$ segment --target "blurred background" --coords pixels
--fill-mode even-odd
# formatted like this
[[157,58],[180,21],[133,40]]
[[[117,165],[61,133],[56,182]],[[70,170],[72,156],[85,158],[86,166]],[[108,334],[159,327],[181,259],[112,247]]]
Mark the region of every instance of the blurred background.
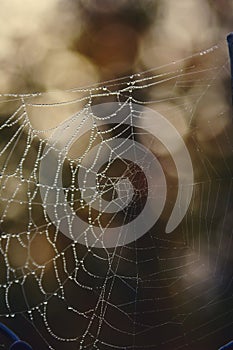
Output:
[[[233,29],[233,0],[47,0],[33,1],[1,0],[0,27],[0,127],[22,104],[22,98],[17,94],[27,94],[27,113],[32,128],[38,132],[39,137],[28,138],[27,128],[17,112],[12,120],[18,120],[0,132],[0,151],[14,138],[18,130],[22,131],[14,143],[15,147],[0,154],[0,168],[6,178],[1,180],[0,228],[1,232],[0,285],[0,307],[1,321],[10,326],[33,345],[33,349],[95,349],[106,350],[114,348],[139,350],[152,349],[172,350],[185,348],[190,350],[215,349],[232,339],[233,300],[232,269],[232,135],[231,84],[225,36]],[[194,196],[188,216],[170,240],[164,239],[164,227],[174,202],[177,180],[172,160],[164,147],[157,142],[152,150],[158,157],[165,171],[170,189],[168,193],[169,199],[160,221],[147,235],[134,244],[111,252],[90,251],[80,245],[74,246],[65,236],[59,236],[54,228],[44,229],[45,222],[39,194],[31,176],[39,148],[50,133],[48,129],[53,128],[85,105],[92,85],[102,86],[110,92],[120,91],[141,71],[148,87],[131,92],[133,97],[164,115],[179,131],[191,153],[195,172]],[[26,148],[30,144],[30,152],[22,167],[23,177],[8,176],[16,172]],[[77,278],[68,280],[67,276],[78,264],[80,272]],[[67,101],[75,97],[76,102],[55,108],[54,103]],[[92,103],[104,102],[109,98],[105,95],[93,98]],[[115,280],[106,279],[110,261]],[[29,197],[34,202],[31,218],[28,213]],[[125,100],[125,94],[113,95],[112,100]],[[35,108],[34,104],[48,104],[48,108]],[[81,312],[67,313],[68,306]],[[4,232],[11,233],[11,240],[5,239]],[[31,95],[38,92],[46,93],[53,90],[53,94]],[[103,313],[103,307],[114,305]],[[67,264],[65,270],[62,262],[65,257]],[[4,338],[0,343],[8,344]],[[29,231],[28,235],[18,233]],[[146,139],[140,141],[147,145]],[[14,202],[8,203],[13,196]],[[93,321],[88,329],[92,317]]]
[[116,2],[109,0],[75,1],[43,0],[38,3],[26,0],[23,6],[18,0],[2,1],[1,15],[1,49],[0,53],[1,71],[0,89],[2,93],[46,91],[53,89],[67,89],[89,85],[101,81],[129,74],[136,71],[142,71],[169,63],[211,46],[224,38],[227,32],[231,31],[232,19],[232,0],[186,0],[180,0],[176,2],[171,0],[140,0],[136,2],[131,0],[120,0]]

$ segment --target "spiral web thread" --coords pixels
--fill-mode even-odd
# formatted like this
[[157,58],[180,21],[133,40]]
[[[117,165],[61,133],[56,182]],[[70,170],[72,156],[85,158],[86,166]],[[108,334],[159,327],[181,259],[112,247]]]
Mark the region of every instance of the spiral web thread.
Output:
[[[232,238],[232,156],[231,117],[227,100],[224,90],[225,80],[229,79],[229,66],[223,43],[180,61],[141,73],[89,87],[60,92],[1,95],[0,158],[1,205],[0,210],[1,235],[0,240],[0,312],[2,321],[14,328],[33,345],[43,349],[183,349],[200,349],[225,343],[229,340],[233,329],[232,271],[231,262]],[[61,233],[58,226],[51,222],[41,197],[39,175],[39,169],[44,149],[48,146],[56,152],[56,144],[49,143],[49,137],[61,124],[53,125],[55,118],[61,116],[60,121],[98,104],[112,101],[127,103],[135,114],[133,103],[155,109],[165,105],[164,114],[175,116],[181,110],[187,128],[184,138],[192,158],[195,176],[192,201],[187,215],[175,231],[167,235],[164,230],[177,192],[177,179],[173,178],[174,165],[164,149],[158,142],[158,158],[165,170],[168,189],[168,199],[162,216],[149,231],[139,239],[128,244],[110,248],[97,248],[76,242]],[[122,212],[119,218],[114,215],[105,217],[100,211],[93,222],[93,214],[88,203],[82,200],[82,192],[77,185],[77,173],[81,167],[85,171],[91,168],[80,163],[94,144],[102,144],[104,140],[118,137],[140,141],[147,133],[129,126],[109,124],[106,128],[98,128],[93,121],[90,131],[65,160],[64,164],[58,160],[58,166],[63,167],[64,188],[59,188],[76,215],[82,214],[90,226],[100,225],[105,231],[116,220],[119,228],[138,214],[135,207]],[[129,203],[132,193],[129,180],[121,174],[121,183],[113,175],[108,179],[103,168],[96,176],[99,182],[98,196],[108,202],[118,198]],[[202,105],[203,100],[205,105],[220,104],[220,110],[213,109],[204,126],[198,122],[198,117],[206,111]],[[142,179],[138,191],[139,202],[152,194],[147,191],[146,181]],[[221,130],[223,136],[215,136],[216,123],[225,123],[230,126]],[[124,175],[131,170],[141,172],[123,159],[117,159],[125,166]],[[207,132],[207,140],[197,137],[204,127]],[[85,118],[93,118],[85,112],[80,118],[80,129]],[[44,119],[49,127],[36,127]],[[219,101],[212,100],[218,91]],[[58,195],[55,206],[61,206]],[[143,110],[137,116],[143,120]],[[207,147],[210,138],[212,143]]]

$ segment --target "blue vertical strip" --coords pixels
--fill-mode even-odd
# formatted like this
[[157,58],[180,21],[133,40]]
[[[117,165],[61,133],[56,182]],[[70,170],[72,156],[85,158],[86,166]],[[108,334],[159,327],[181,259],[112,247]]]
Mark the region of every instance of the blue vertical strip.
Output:
[[225,345],[218,349],[221,350],[232,350],[233,348],[233,341],[229,342],[229,343]]
[[18,336],[9,328],[2,323],[0,321],[0,332],[4,334],[7,338],[13,342],[10,347],[9,350],[32,350],[32,348],[29,344],[25,342],[20,340]]
[[10,329],[2,323],[0,323],[0,331],[8,337],[11,341],[15,341],[19,340],[19,337]]
[[233,102],[233,33],[229,33],[231,34],[228,34],[227,39],[229,51],[230,60],[231,72],[231,79],[232,95],[232,104]]
[[[231,72],[231,82],[232,100],[232,105],[233,103],[233,33],[229,33],[231,34],[228,34],[227,39],[229,51],[230,60]],[[230,341],[230,342],[222,346],[219,350],[233,350],[233,341]]]

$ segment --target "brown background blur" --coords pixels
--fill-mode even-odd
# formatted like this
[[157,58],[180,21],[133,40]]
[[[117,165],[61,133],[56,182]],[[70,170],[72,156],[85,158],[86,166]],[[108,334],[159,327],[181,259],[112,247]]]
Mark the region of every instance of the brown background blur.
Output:
[[75,1],[49,0],[34,1],[26,0],[22,3],[18,0],[1,0],[0,27],[0,89],[1,93],[47,91],[53,89],[64,89],[89,85],[96,82],[128,74],[132,72],[146,70],[182,58],[212,45],[225,37],[226,33],[232,30],[232,19],[233,5],[231,0],[165,0],[161,1],[141,0],[137,1],[127,0],[79,0]]

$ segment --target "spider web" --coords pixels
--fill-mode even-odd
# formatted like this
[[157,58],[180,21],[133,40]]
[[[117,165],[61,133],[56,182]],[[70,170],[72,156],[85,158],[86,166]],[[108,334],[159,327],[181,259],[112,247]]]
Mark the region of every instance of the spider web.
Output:
[[[229,65],[225,42],[171,64],[92,86],[68,90],[25,94],[1,94],[0,157],[1,203],[0,208],[1,235],[0,240],[0,294],[1,298],[0,311],[2,321],[13,328],[37,349],[173,349],[205,349],[215,348],[229,341],[233,332],[232,267],[232,129],[230,103]],[[159,138],[159,133],[153,123],[147,126],[144,111],[148,107],[164,116],[178,131],[191,156],[194,172],[192,200],[184,219],[172,232],[166,234],[166,227],[178,193],[178,176],[173,157]],[[161,215],[145,233],[129,242],[106,246],[100,236],[112,229],[120,233],[140,215],[151,197],[156,202],[148,186],[150,175],[155,184],[155,193],[159,192],[156,179],[150,171],[151,163],[143,156],[138,164],[124,158],[119,151],[125,140],[142,145],[158,159],[165,175],[167,196]],[[124,117],[120,123],[110,118],[114,113],[108,108],[112,103],[129,108],[130,113],[125,116],[136,116],[142,125],[127,124]],[[56,161],[45,165],[54,175],[52,183],[42,183],[40,175],[41,163],[50,151]],[[68,122],[77,133],[63,156],[63,148],[59,145]],[[85,229],[77,225],[78,239],[71,228],[66,235],[62,231],[62,219],[70,228],[75,217],[80,217]],[[104,158],[97,172],[93,165],[105,152],[101,147],[110,141],[110,153],[117,156]],[[96,187],[85,182],[91,171]],[[99,116],[93,112],[99,104],[105,105]],[[88,240],[91,235],[101,242],[98,246]],[[174,139],[174,154],[180,154]],[[62,186],[55,181],[60,173]],[[84,183],[79,187],[81,171]],[[147,216],[143,216],[142,223],[146,226]],[[95,233],[99,227],[101,234],[96,238]],[[137,225],[127,233],[133,235]],[[80,135],[86,122],[90,124]],[[55,193],[50,202],[49,191]],[[54,216],[50,215],[48,207],[53,210]],[[61,219],[59,207],[64,211]],[[97,120],[105,120],[100,126]],[[151,207],[152,217],[156,214]]]

